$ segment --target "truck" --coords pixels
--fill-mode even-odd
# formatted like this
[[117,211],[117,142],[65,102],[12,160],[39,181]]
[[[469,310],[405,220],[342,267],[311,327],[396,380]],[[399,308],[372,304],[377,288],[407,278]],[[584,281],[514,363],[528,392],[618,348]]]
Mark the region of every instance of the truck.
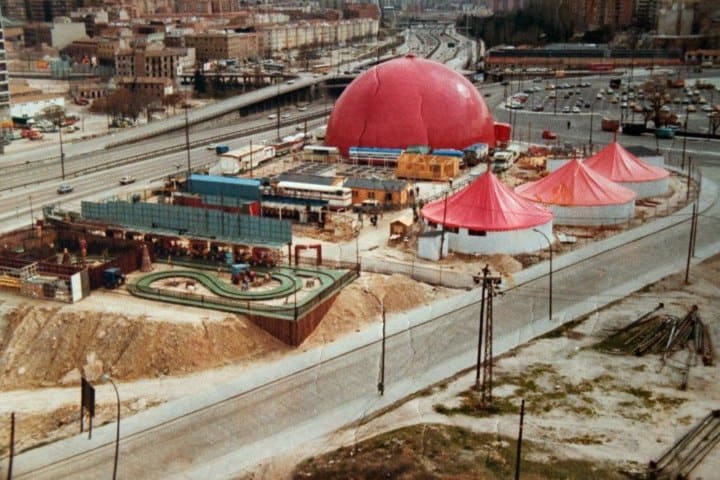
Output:
[[513,164],[517,157],[517,153],[512,151],[506,150],[498,150],[493,155],[493,166],[492,168],[493,172],[501,172],[507,170]]
[[478,143],[470,145],[463,150],[463,160],[465,165],[471,167],[483,162],[486,161],[489,153],[489,148],[487,144],[483,143]]
[[618,120],[607,118],[609,117],[603,117],[601,121],[601,131],[615,132],[619,130],[620,124]]
[[217,155],[221,155],[226,153],[229,152],[229,146],[227,145],[218,145],[215,147],[215,151]]
[[114,289],[125,283],[126,277],[120,269],[121,268],[114,267],[103,270],[103,279],[104,285],[106,289]]

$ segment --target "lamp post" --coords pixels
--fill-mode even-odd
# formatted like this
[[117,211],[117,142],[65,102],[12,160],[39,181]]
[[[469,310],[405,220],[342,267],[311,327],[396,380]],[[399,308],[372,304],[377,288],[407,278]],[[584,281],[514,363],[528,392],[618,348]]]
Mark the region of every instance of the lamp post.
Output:
[[121,407],[119,393],[116,385],[112,379],[108,374],[103,374],[100,378],[101,381],[106,382],[110,382],[113,387],[115,391],[117,403],[116,437],[114,463],[112,480],[117,480],[118,459],[119,455],[120,429]]
[[380,378],[377,385],[378,392],[381,396],[384,394],[385,374],[385,359],[386,337],[386,314],[383,300],[370,290],[366,288],[365,292],[372,296],[378,303],[381,309],[382,323],[381,357],[380,360]]
[[590,121],[589,140],[590,154],[592,154],[593,138],[593,129],[594,109],[594,105],[596,101],[597,100],[593,100],[592,102],[591,100]]
[[190,153],[189,130],[189,125],[188,110],[191,106],[187,103],[183,103],[182,108],[184,109],[185,129],[186,150],[187,160],[187,167],[188,173],[187,172],[188,181],[191,173],[191,157]]
[[543,232],[537,228],[533,228],[533,231],[541,235],[547,241],[549,250],[549,320],[552,320],[552,308],[553,292],[552,287],[553,283],[552,278],[553,268],[552,263],[553,257],[552,242],[550,238]]
[[58,122],[59,141],[60,151],[61,174],[62,181],[63,180],[65,180],[65,172],[64,165],[65,155],[63,147],[62,130],[62,125],[63,121],[62,120]]

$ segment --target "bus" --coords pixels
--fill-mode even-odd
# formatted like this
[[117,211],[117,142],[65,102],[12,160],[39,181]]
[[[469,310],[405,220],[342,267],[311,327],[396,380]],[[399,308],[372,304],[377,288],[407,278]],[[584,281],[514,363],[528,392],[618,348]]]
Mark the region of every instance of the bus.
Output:
[[614,65],[609,63],[591,63],[589,69],[592,71],[611,71],[615,69]]
[[349,152],[349,158],[351,163],[373,165],[387,166],[389,165],[394,167],[397,163],[398,157],[403,153],[404,149],[366,147],[350,147]]
[[330,146],[308,145],[303,148],[303,160],[308,161],[328,163],[335,163],[339,161],[340,155],[338,148]]
[[334,209],[347,208],[351,206],[352,200],[352,190],[347,187],[327,185],[322,185],[288,181],[279,181],[275,187],[275,195],[282,197],[328,201],[328,208]]
[[275,149],[275,156],[280,157],[301,150],[304,145],[305,140],[305,136],[302,132],[297,134],[288,136],[282,138],[281,141],[273,145]]

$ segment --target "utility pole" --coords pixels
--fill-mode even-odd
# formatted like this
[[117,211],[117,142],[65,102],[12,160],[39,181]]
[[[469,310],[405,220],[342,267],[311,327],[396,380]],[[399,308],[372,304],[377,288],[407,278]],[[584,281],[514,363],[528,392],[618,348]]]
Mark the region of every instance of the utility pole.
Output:
[[695,221],[697,205],[697,202],[693,203],[692,214],[690,225],[691,226],[689,240],[687,257],[686,264],[685,278],[684,280],[686,285],[690,284],[689,283],[689,276],[691,259],[693,251],[695,232],[696,221]]
[[[683,138],[682,155],[681,170],[684,169],[685,164],[686,152],[686,148],[688,128],[688,118],[689,114],[688,107],[686,107],[686,113],[684,123],[684,133]],[[689,171],[688,174],[689,176]]]
[[485,327],[484,338],[483,367],[482,382],[481,401],[484,406],[488,407],[492,405],[492,385],[493,363],[493,306],[492,299],[495,295],[493,287],[501,281],[500,277],[490,277],[487,287],[487,303]]
[[12,480],[12,474],[14,454],[14,448],[15,426],[15,412],[12,412],[11,415],[10,437],[9,450],[8,465],[7,476],[7,480]]
[[187,166],[188,171],[187,176],[188,181],[191,174],[191,158],[190,153],[189,130],[189,121],[188,114],[189,104],[185,103],[183,105],[185,120],[185,136],[186,144]]
[[65,155],[63,147],[62,132],[62,125],[63,121],[62,120],[58,122],[59,141],[60,151],[61,172],[61,176],[62,180],[65,180],[65,170],[64,165]]
[[474,275],[473,280],[477,283],[482,282],[481,287],[481,303],[478,334],[478,346],[476,370],[475,390],[481,392],[482,404],[488,407],[492,402],[492,354],[493,332],[493,317],[492,298],[494,295],[494,288],[501,283],[501,276],[491,276],[489,267],[487,264],[482,270],[482,277]]
[[520,480],[521,460],[521,451],[523,431],[524,417],[524,411],[525,399],[523,398],[521,402],[520,419],[518,437],[517,442],[516,457],[515,480]]

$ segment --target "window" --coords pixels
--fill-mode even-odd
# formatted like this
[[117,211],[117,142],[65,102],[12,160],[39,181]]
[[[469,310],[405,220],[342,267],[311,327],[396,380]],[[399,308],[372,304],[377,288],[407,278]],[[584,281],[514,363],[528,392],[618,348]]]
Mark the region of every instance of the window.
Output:
[[457,227],[448,227],[446,226],[444,230],[447,232],[452,233],[456,233],[456,235],[459,231],[459,228]]
[[375,199],[375,192],[373,191],[368,191],[367,196],[368,199]]
[[393,198],[393,197],[392,193],[388,192],[386,192],[385,195],[385,201],[388,202],[392,202]]
[[475,230],[469,229],[468,231],[468,235],[471,236],[486,236],[487,234],[487,232],[483,230]]

